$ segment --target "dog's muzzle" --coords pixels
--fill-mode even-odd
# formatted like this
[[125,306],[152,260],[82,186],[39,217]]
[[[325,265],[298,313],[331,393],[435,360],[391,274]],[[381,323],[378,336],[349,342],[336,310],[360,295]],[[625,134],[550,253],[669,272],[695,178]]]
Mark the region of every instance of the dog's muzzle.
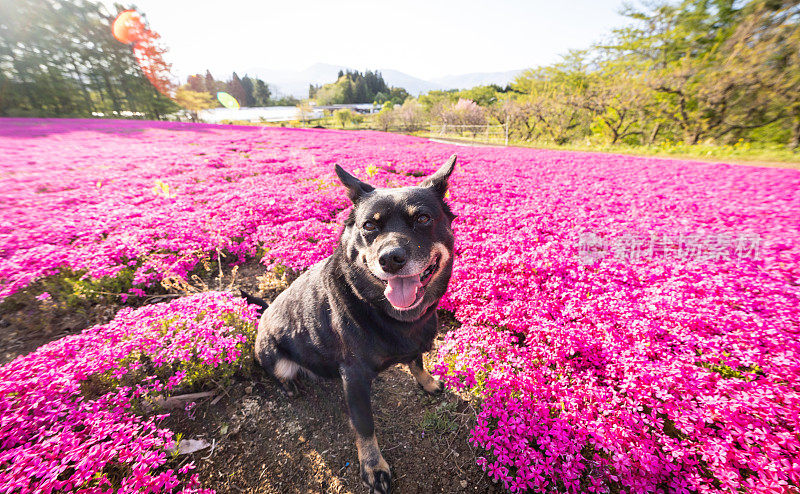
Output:
[[419,273],[409,276],[394,276],[383,281],[387,285],[384,294],[391,305],[397,310],[409,310],[414,308],[420,304],[425,294],[425,288],[437,271],[441,260],[441,256],[437,254],[431,263],[423,270]]

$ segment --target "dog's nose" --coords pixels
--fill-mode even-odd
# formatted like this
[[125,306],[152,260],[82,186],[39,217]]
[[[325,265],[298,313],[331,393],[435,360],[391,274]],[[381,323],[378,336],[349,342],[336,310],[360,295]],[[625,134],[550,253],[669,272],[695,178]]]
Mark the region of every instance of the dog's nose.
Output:
[[383,270],[391,274],[398,272],[406,263],[407,259],[405,251],[400,247],[396,247],[385,250],[379,257],[379,262]]

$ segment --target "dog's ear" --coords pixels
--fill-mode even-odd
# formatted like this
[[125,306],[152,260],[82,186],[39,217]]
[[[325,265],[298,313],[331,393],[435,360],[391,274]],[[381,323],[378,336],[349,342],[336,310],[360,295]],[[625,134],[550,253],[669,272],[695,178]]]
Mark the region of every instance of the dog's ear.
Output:
[[454,169],[458,155],[453,154],[444,165],[443,165],[432,175],[426,178],[420,185],[422,187],[430,187],[443,199],[448,187],[448,180]]
[[337,164],[335,167],[335,171],[341,182],[348,190],[348,195],[352,202],[355,203],[365,196],[376,190],[374,187],[360,180],[349,173]]

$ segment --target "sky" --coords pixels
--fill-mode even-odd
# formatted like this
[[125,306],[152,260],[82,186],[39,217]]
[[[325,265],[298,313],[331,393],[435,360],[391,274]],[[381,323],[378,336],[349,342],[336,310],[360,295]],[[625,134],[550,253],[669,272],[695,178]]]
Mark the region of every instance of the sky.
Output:
[[302,70],[315,63],[341,65],[359,69],[393,69],[425,79],[465,73],[506,71],[533,67],[554,62],[569,49],[586,47],[603,39],[611,29],[626,23],[618,13],[622,0],[459,0],[315,0],[275,1],[133,0],[139,11],[144,13],[150,27],[160,34],[169,51],[168,61],[172,62],[174,74],[183,77],[210,69],[215,75],[227,75],[234,71],[241,73],[256,67],[280,70]]

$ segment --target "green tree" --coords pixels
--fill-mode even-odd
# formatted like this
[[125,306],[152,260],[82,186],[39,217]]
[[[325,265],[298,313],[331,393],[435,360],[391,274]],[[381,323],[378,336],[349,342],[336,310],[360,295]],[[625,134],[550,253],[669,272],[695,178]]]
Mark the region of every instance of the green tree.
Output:
[[247,100],[247,96],[241,80],[237,74],[234,71],[231,78],[226,84],[226,91],[230,94],[236,99],[240,106],[246,106]]
[[447,104],[453,104],[457,102],[458,98],[458,90],[432,90],[418,98],[419,103],[424,107],[426,111],[430,111],[438,104],[442,105]]
[[245,75],[245,77],[241,79],[241,84],[244,91],[245,97],[245,101],[244,106],[248,107],[252,107],[256,106],[256,102],[254,94],[255,85],[253,80],[249,76]]
[[[790,135],[788,142],[789,148],[800,149],[800,6],[794,1],[773,1],[763,0],[749,3],[745,9],[746,16],[728,40],[725,47],[727,56],[725,63],[726,70],[738,72],[737,76],[748,80],[751,87],[760,87],[760,104],[778,111],[777,116],[784,119]],[[745,128],[753,122],[744,122],[739,128]]]
[[492,84],[493,85],[481,86],[477,86],[470,89],[462,90],[455,93],[456,98],[470,100],[483,107],[487,107],[498,99],[498,95],[504,91],[499,86]]
[[302,121],[304,126],[312,118],[313,114],[313,109],[307,100],[300,102],[296,105],[297,110],[298,118]]
[[395,113],[393,109],[391,102],[386,102],[378,113],[373,116],[373,121],[378,128],[384,132],[388,131],[393,124],[395,120]]
[[543,139],[559,144],[564,144],[574,139],[588,135],[591,117],[588,111],[570,102],[570,98],[574,98],[576,94],[582,92],[586,85],[586,76],[590,68],[585,52],[571,52],[560,62],[551,66],[526,71],[518,76],[512,85],[513,90],[522,94],[520,100],[525,103],[523,107],[532,121],[527,124],[529,135],[534,139]]
[[396,119],[402,126],[404,130],[411,132],[417,131],[423,128],[428,119],[427,113],[422,105],[414,98],[408,99],[399,107],[394,110]]
[[[114,38],[109,28],[117,14],[107,11],[103,5],[91,1],[67,2],[52,0],[2,0],[0,6],[0,115],[53,116],[121,116],[132,114],[152,118],[160,118],[178,108],[170,99],[172,88],[166,78],[169,67],[161,58],[164,51],[156,35],[142,23],[139,42],[134,46],[124,44]],[[159,93],[154,84],[165,93]]]
[[338,109],[333,112],[333,116],[335,121],[339,123],[340,127],[344,129],[348,123],[354,120],[354,114],[351,110],[347,109]]
[[188,84],[181,87],[176,91],[175,100],[177,104],[190,112],[193,121],[198,121],[198,112],[203,110],[212,108],[216,106],[216,99],[206,92],[193,91]]
[[316,92],[316,103],[321,106],[336,104],[343,104],[345,100],[344,89],[342,85],[336,84],[331,85],[326,85],[320,88]]
[[255,79],[254,84],[253,92],[254,104],[261,107],[270,105],[271,93],[269,87],[263,80],[259,79]]
[[675,5],[663,3],[647,10],[627,9],[624,14],[639,22],[632,27],[617,31],[617,44],[609,48],[619,56],[635,62],[626,66],[655,92],[653,97],[658,113],[675,126],[686,144],[695,144],[706,137],[719,138],[737,129],[755,128],[768,124],[774,116],[763,99],[757,80],[735,66],[727,66],[726,41],[744,19],[744,12],[735,0],[685,0]]
[[336,82],[319,87],[310,84],[309,91],[309,97],[315,99],[319,105],[366,103],[376,102],[380,104],[386,101],[391,100],[397,103],[402,103],[408,97],[408,93],[402,88],[389,88],[379,72],[367,71],[364,75],[357,71],[341,72]]

